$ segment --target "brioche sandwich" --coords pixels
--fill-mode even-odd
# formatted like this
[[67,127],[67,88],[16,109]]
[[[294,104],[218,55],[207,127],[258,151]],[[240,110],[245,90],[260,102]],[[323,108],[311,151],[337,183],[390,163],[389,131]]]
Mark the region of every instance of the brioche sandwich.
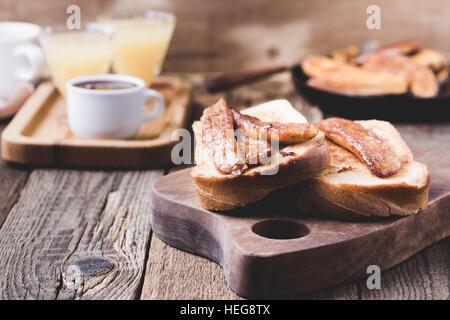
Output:
[[[196,165],[191,172],[192,180],[202,206],[206,209],[220,211],[234,209],[262,199],[272,191],[296,184],[312,177],[329,166],[329,158],[325,135],[317,127],[307,123],[306,119],[285,100],[276,100],[245,109],[239,112],[228,107],[225,100],[221,99],[215,104],[205,109],[200,121],[194,122],[193,127],[196,139],[195,154]],[[238,129],[245,134],[242,139],[236,139],[233,133]]]
[[430,177],[427,166],[414,160],[412,153],[395,128],[388,122],[375,120],[353,121],[337,118],[331,118],[319,122],[318,127],[326,134],[330,157],[330,164],[328,168],[320,173],[316,177],[298,185],[297,206],[301,211],[322,214],[335,218],[347,220],[359,220],[371,216],[410,215],[416,213],[427,206]]

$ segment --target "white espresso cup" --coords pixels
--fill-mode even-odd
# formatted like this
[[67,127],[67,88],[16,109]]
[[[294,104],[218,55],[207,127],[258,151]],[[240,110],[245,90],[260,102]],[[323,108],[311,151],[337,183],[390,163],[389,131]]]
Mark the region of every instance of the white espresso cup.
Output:
[[38,43],[38,37],[41,31],[41,27],[35,24],[20,22],[0,22],[0,97],[9,97],[21,82],[27,82],[36,80],[41,77],[46,75],[46,65],[44,55]]
[[[161,94],[154,90],[146,88],[145,82],[142,79],[126,75],[110,74],[104,74],[102,75],[92,75],[73,78],[66,83],[67,93],[67,113],[69,126],[73,133],[78,136],[84,138],[111,139],[124,139],[133,137],[138,131],[143,121],[148,121],[158,118],[162,113],[165,106],[164,99]],[[85,87],[101,83],[111,85],[113,88],[117,84],[129,84],[123,88],[113,89],[95,89]],[[145,103],[149,98],[153,98],[154,107],[152,114],[145,114],[144,109]]]

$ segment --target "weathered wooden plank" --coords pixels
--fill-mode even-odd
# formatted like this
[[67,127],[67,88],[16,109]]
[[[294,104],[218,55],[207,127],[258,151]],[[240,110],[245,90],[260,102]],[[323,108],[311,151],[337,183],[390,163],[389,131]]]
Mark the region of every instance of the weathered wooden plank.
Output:
[[[20,194],[20,192],[28,177],[30,170],[17,168],[7,165],[0,157],[0,229],[9,212],[12,207],[16,202]],[[8,122],[7,120],[2,120],[0,123],[0,134],[2,133]]]
[[152,236],[144,283],[140,299],[240,299],[227,285],[226,281],[220,266],[204,258],[184,252],[169,246],[153,235]]
[[0,231],[0,299],[133,299],[138,292],[144,267],[145,254],[150,232],[150,217],[149,213],[151,202],[150,188],[154,180],[163,174],[163,170],[119,172],[57,170],[35,170],[31,175],[17,203],[12,209]]
[[310,300],[356,300],[360,299],[360,295],[358,286],[358,282],[352,282],[352,283],[339,286],[335,288],[326,289],[313,292],[296,297],[293,299]]
[[449,269],[450,238],[447,238],[433,245],[414,256],[403,263],[391,269],[381,273],[381,289],[368,289],[365,279],[331,289],[323,290],[300,296],[299,299],[352,299],[375,300],[432,300],[430,299],[438,300],[449,299],[450,283],[448,279]]
[[377,290],[369,290],[364,282],[359,284],[362,299],[385,299],[412,300],[449,299],[448,260],[448,253],[450,246],[450,239],[448,238],[439,242],[424,250],[395,268],[382,273],[381,282],[381,289]]

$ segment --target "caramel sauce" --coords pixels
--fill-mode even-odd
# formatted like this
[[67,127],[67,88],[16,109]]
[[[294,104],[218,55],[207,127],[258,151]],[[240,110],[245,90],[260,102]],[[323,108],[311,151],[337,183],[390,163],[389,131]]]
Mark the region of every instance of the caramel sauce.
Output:
[[236,141],[234,137],[233,116],[224,99],[220,99],[217,103],[205,109],[201,119],[202,125],[202,138],[204,146],[206,146],[212,157],[214,164],[219,172],[226,174],[233,174],[240,175],[247,168],[243,161],[238,158]]
[[235,110],[231,110],[234,118],[234,122],[239,129],[243,130],[245,134],[258,139],[270,140],[273,139],[285,144],[301,143],[314,137],[318,134],[318,130],[314,125],[306,123],[289,123],[267,122],[262,121],[255,117],[242,114]]

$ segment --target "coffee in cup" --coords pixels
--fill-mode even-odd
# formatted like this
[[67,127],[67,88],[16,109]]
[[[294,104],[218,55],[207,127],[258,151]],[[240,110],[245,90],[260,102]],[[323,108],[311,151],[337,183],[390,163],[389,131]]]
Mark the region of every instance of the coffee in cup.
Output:
[[[84,138],[111,139],[124,139],[133,137],[138,131],[143,121],[148,121],[158,118],[163,112],[165,105],[163,96],[155,90],[146,88],[146,84],[142,79],[130,76],[113,74],[104,74],[102,75],[93,75],[74,78],[68,81],[66,85],[68,121],[70,129],[78,136]],[[143,109],[148,98],[153,98],[154,109],[151,114],[146,114]]]

